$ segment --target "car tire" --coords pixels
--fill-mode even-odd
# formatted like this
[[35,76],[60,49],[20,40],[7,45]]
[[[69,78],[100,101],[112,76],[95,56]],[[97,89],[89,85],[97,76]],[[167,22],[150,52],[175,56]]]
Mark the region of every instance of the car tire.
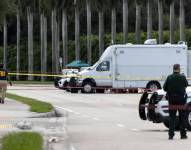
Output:
[[56,79],[55,77],[54,84],[55,87],[59,87],[58,82],[61,78],[62,77],[57,77]]
[[169,129],[169,123],[170,122],[167,121],[163,122],[164,126]]
[[82,88],[81,91],[83,93],[93,93],[94,89],[94,84],[90,82],[85,82],[87,83],[84,83]]
[[[190,132],[191,130],[191,110],[188,109],[187,113],[186,111],[186,116],[185,123],[186,127]],[[191,106],[190,104],[189,107]]]
[[146,88],[151,91],[156,91],[157,89],[161,89],[161,87],[159,83],[157,82],[152,82],[148,83],[148,84]]

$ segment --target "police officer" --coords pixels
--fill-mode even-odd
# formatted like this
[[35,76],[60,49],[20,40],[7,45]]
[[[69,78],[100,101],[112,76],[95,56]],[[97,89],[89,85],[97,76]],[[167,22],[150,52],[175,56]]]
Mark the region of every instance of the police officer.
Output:
[[[5,95],[6,95],[7,85],[7,80],[9,80],[8,76],[8,72],[6,69],[5,70],[3,66],[4,66],[1,62],[0,65],[0,103],[4,103]],[[13,85],[11,84],[13,83],[9,82],[10,85]]]
[[176,116],[177,110],[179,113],[180,131],[181,140],[182,139],[187,139],[186,131],[185,126],[185,111],[184,106],[186,102],[186,90],[185,90],[188,85],[188,83],[185,76],[181,74],[180,73],[180,66],[179,64],[175,64],[173,67],[173,74],[168,76],[166,80],[163,88],[167,93],[169,104],[169,139],[172,140],[174,136],[175,126],[176,120]]

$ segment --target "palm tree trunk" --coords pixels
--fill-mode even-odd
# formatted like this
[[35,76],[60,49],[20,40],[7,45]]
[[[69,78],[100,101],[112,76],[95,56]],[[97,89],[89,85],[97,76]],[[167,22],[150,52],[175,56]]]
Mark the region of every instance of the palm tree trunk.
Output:
[[159,19],[158,17],[159,22],[158,26],[159,30],[158,33],[159,31],[159,44],[162,44],[163,42],[163,5],[162,0],[158,0],[158,11]]
[[[29,74],[33,74],[33,14],[28,6],[27,10],[27,14],[28,26],[28,70]],[[29,75],[28,78],[28,80],[33,80],[33,76],[31,75]]]
[[52,29],[52,73],[55,74],[56,72],[56,10],[54,10],[56,9],[52,10],[51,23],[52,28],[51,26]]
[[[43,58],[44,64],[43,62],[44,66],[43,69],[44,73],[47,73],[47,17],[44,16],[44,60]],[[44,77],[44,80],[46,80],[46,77]]]
[[174,1],[172,1],[170,5],[170,43],[172,43],[173,45],[174,41],[174,25],[175,21],[174,23],[175,14],[174,5]]
[[101,56],[104,50],[104,14],[103,10],[100,10],[98,14],[99,14],[99,56]]
[[112,8],[112,21],[111,25],[112,23],[111,28],[112,29],[111,38],[112,44],[115,44],[116,42],[116,8],[114,8],[116,7]]
[[75,6],[75,54],[76,60],[80,60],[80,16],[79,7],[77,6]]
[[[44,13],[43,12],[40,16],[40,22],[41,26],[40,24],[41,32],[41,74],[46,74],[47,68],[47,51],[46,53],[47,49],[47,20],[45,16],[44,17]],[[43,75],[41,78],[41,81],[44,81],[46,79]]]
[[62,12],[62,33],[63,47],[63,65],[65,66],[68,62],[68,23],[67,16],[67,12],[64,8]]
[[147,39],[151,39],[152,37],[152,1],[151,0],[147,0]]
[[4,68],[7,68],[7,21],[5,16],[4,18],[3,27],[4,31],[4,35],[3,36],[4,40],[3,38],[4,43],[3,50],[3,60]]
[[87,9],[87,54],[88,64],[91,65],[92,60],[91,56],[92,58],[92,39],[91,41],[92,32],[91,17],[91,4],[90,0],[87,0],[87,4],[86,2],[87,6],[86,5]]
[[[21,72],[20,71],[20,36],[21,32],[20,21],[20,13],[18,9],[17,12],[17,73]],[[19,75],[18,76],[17,74],[16,79],[19,80]]]
[[123,0],[123,39],[124,43],[127,43],[128,41],[128,4],[127,0]]
[[180,0],[180,16],[179,20],[180,32],[180,41],[185,41],[185,13],[184,4],[184,0]]
[[56,74],[60,73],[59,72],[59,67],[60,69],[59,65],[60,66],[59,64],[60,60],[59,62],[60,58],[60,33],[59,35],[60,31],[59,21],[56,21],[56,56],[55,54],[56,58]]
[[141,43],[141,8],[140,3],[139,5],[136,1],[136,34],[135,32],[136,38],[136,43],[139,44]]
[[[43,60],[44,46],[44,42],[43,44],[44,40],[44,35],[43,37],[44,27],[43,29],[44,26],[43,25],[44,21],[43,23],[44,19],[43,21],[44,17],[44,14],[40,14],[40,35],[41,39],[40,37],[41,43],[41,74],[44,74],[43,69]],[[44,81],[44,77],[42,75],[41,77],[41,81]]]

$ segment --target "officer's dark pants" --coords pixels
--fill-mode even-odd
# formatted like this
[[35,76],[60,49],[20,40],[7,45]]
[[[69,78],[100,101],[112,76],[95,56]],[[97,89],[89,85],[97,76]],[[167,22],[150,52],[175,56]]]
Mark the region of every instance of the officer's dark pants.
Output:
[[180,133],[181,137],[182,137],[186,136],[185,121],[186,115],[185,117],[186,113],[185,115],[186,112],[184,108],[186,99],[185,99],[184,95],[169,95],[169,105],[170,103],[169,112],[169,137],[173,137],[174,135],[174,133],[176,125],[176,114],[178,110],[179,116]]

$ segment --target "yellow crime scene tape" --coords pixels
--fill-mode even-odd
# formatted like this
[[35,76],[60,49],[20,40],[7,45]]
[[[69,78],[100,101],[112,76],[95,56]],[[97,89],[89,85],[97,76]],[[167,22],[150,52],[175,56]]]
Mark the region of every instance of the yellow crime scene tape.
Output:
[[[89,78],[104,79],[112,79],[112,77],[110,76],[89,76],[73,75],[69,75],[53,74],[38,74],[22,73],[15,73],[9,72],[11,73],[7,73],[10,75],[17,76],[29,76],[44,77],[56,77],[69,78],[73,77],[80,78]],[[157,77],[139,77],[125,76],[127,77],[123,76],[118,77],[120,76],[116,77],[116,80],[123,80],[138,81],[142,81],[155,80],[162,81],[160,80],[165,80],[166,78],[165,76]],[[187,80],[191,80],[191,77],[188,77]]]
[[0,124],[0,129],[5,129],[14,128],[14,125],[10,124]]

